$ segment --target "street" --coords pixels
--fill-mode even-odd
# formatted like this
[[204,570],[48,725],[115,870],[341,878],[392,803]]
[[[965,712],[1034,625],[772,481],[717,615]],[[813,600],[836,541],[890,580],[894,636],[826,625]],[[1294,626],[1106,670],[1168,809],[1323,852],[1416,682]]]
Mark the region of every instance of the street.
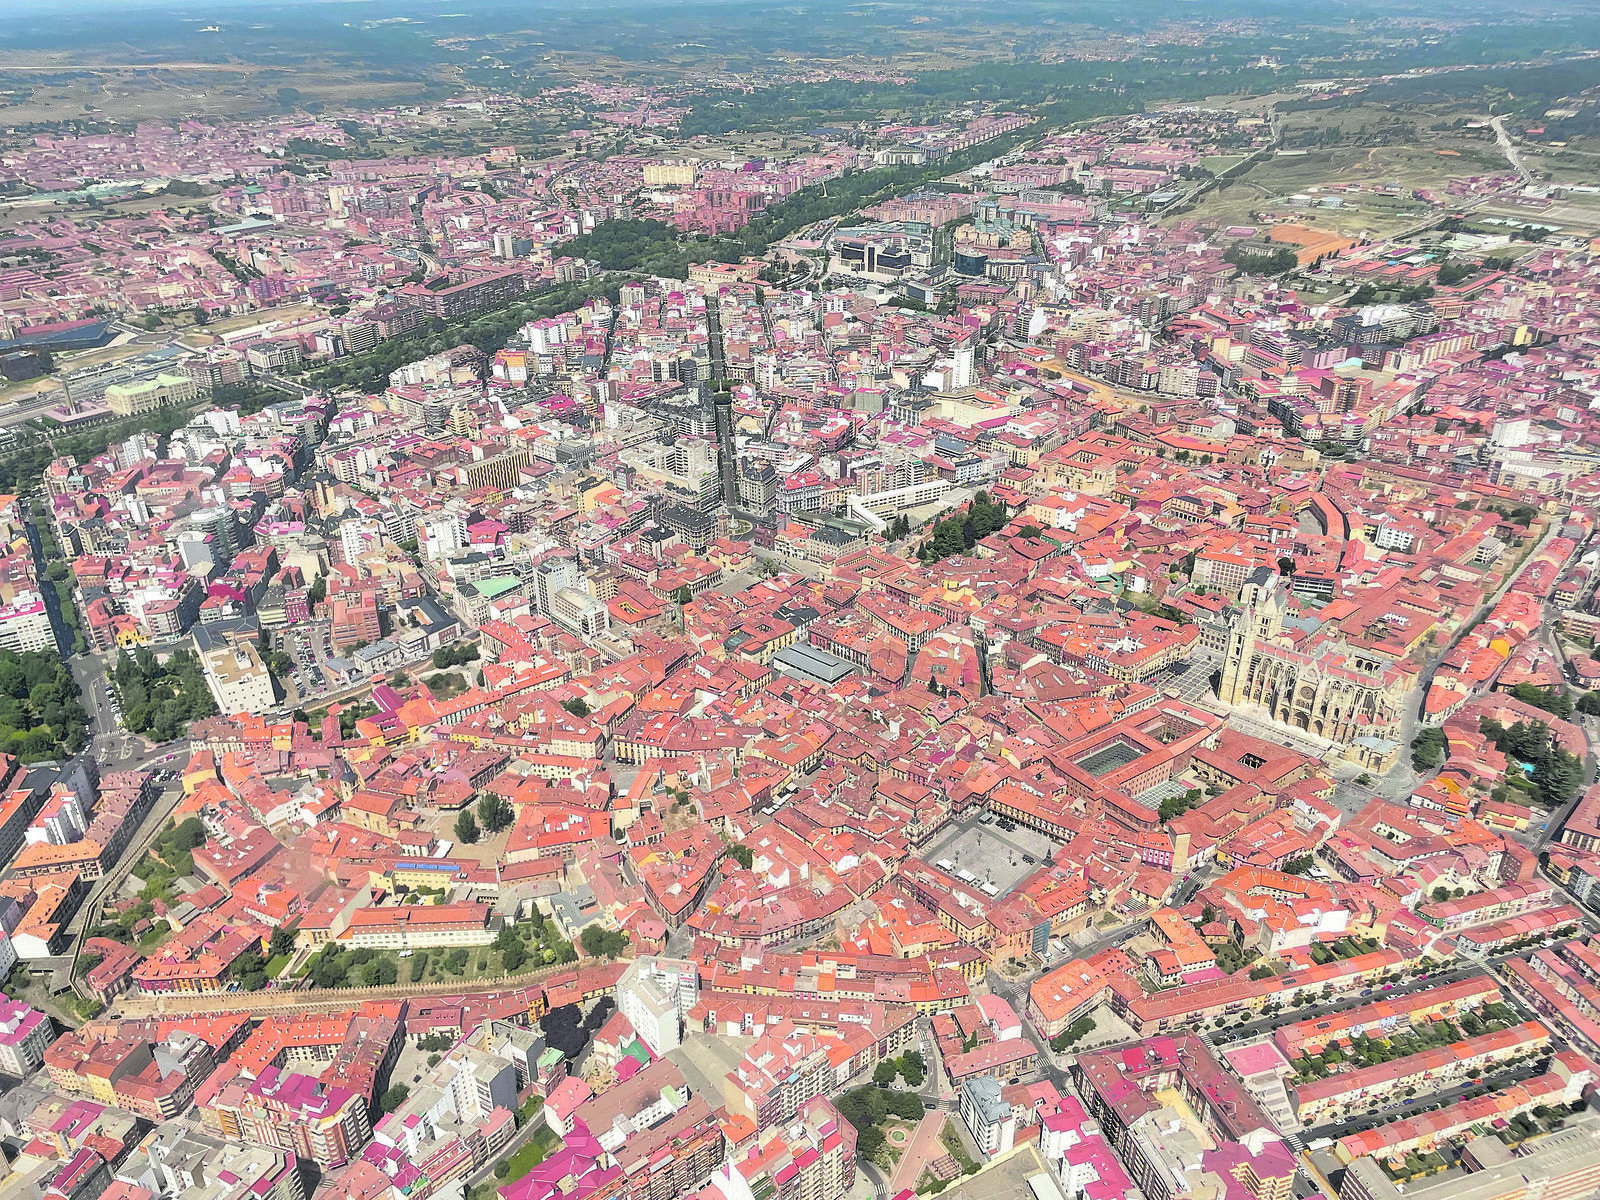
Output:
[[1343,1119],[1308,1128],[1297,1136],[1306,1144],[1321,1138],[1338,1139],[1356,1131],[1417,1115],[1423,1112],[1457,1103],[1465,1098],[1467,1092],[1481,1089],[1500,1090],[1542,1073],[1548,1062],[1548,1056],[1541,1056],[1531,1061],[1487,1075],[1473,1076],[1425,1095],[1421,1095]]

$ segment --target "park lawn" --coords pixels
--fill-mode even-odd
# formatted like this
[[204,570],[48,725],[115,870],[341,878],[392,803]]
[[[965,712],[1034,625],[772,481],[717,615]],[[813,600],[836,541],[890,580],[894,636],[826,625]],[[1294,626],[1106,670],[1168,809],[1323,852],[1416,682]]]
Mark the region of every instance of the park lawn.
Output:
[[965,1173],[970,1174],[977,1170],[977,1163],[966,1150],[958,1131],[954,1129],[947,1118],[941,1132],[941,1142]]
[[[471,980],[500,978],[506,975],[501,953],[488,946],[468,948],[467,962],[462,974],[454,974],[445,968],[444,962],[448,950],[430,950],[424,982],[435,982],[457,980]],[[549,964],[543,963],[540,943],[525,938],[526,959],[515,974],[522,975]],[[413,960],[403,960],[401,964],[401,982],[410,982],[410,965]]]
[[[461,974],[456,974],[446,969],[444,962],[449,950],[444,949],[430,950],[424,982],[438,982],[454,980],[475,980],[504,975],[500,954],[485,946],[468,948],[467,962]],[[411,960],[401,961],[402,982],[410,982]],[[532,968],[534,964],[531,959],[523,967],[524,972]],[[481,960],[485,965],[479,966]]]
[[559,1142],[557,1135],[549,1126],[543,1126],[527,1143],[516,1151],[510,1158],[510,1169],[505,1182],[513,1182],[522,1178],[543,1161]]
[[265,972],[269,978],[276,978],[288,966],[292,956],[287,954],[281,954],[272,958],[266,965]]
[[[910,1145],[915,1136],[920,1123],[902,1120],[891,1116],[886,1118],[879,1127],[885,1135],[885,1155],[888,1160],[887,1166],[892,1167],[898,1164],[904,1149]],[[889,1137],[891,1130],[904,1130],[906,1140],[905,1147],[897,1146]]]

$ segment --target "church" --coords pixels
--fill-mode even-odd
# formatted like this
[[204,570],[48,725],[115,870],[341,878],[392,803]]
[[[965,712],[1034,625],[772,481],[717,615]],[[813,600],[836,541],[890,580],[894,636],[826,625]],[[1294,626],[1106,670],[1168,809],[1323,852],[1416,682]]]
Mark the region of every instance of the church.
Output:
[[1318,634],[1302,648],[1284,631],[1287,587],[1278,572],[1264,567],[1255,570],[1240,590],[1239,613],[1229,633],[1218,692],[1220,700],[1236,707],[1264,709],[1273,721],[1345,746],[1362,738],[1393,739],[1398,732],[1408,694],[1409,678],[1395,663],[1379,655],[1356,651],[1337,638],[1323,640]]

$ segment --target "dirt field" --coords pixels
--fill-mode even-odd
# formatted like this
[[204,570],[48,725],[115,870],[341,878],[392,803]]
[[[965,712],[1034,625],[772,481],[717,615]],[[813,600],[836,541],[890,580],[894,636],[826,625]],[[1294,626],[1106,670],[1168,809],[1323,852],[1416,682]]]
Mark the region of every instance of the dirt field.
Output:
[[198,327],[185,332],[179,340],[185,345],[198,350],[221,341],[220,335],[272,321],[293,321],[317,316],[320,310],[313,305],[302,304],[279,307],[264,311],[245,313],[216,320],[203,327]]

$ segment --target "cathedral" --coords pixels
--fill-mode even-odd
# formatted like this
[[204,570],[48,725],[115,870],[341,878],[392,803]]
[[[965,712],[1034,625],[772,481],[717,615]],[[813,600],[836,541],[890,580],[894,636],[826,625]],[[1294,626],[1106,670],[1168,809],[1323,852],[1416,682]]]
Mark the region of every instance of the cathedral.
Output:
[[1347,744],[1364,737],[1392,739],[1399,729],[1408,692],[1408,677],[1394,663],[1380,656],[1356,651],[1337,639],[1314,640],[1299,649],[1285,632],[1286,588],[1278,572],[1259,567],[1241,588],[1239,613],[1229,634],[1217,695],[1223,702],[1238,707],[1263,709],[1276,722],[1336,743]]

